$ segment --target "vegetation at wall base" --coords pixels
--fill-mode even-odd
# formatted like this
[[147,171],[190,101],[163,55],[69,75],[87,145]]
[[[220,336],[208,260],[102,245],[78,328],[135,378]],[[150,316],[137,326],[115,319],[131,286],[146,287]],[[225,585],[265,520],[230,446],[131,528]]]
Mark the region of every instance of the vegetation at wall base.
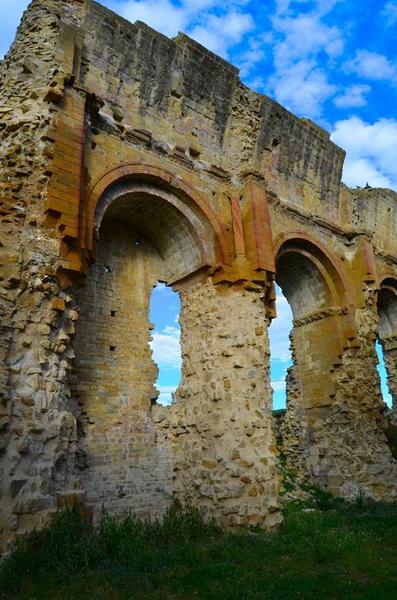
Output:
[[49,527],[19,540],[14,553],[0,564],[0,598],[10,600],[81,600],[184,599],[197,598],[223,600],[261,599],[266,600],[321,599],[397,600],[397,505],[371,504],[360,498],[354,505],[339,500],[326,502],[321,494],[321,511],[313,495],[312,507],[297,502],[286,505],[284,522],[277,532],[270,533],[254,530],[235,533],[226,532],[215,526],[203,524],[198,512],[170,509],[163,522],[142,522],[131,516],[119,523],[105,515],[99,528],[95,529],[85,522],[77,510],[69,510],[57,515]]

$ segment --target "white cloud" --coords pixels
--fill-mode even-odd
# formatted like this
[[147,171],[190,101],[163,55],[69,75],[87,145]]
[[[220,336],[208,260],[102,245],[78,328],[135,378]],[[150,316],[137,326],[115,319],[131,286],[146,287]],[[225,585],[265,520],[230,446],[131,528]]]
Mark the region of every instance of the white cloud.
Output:
[[263,77],[258,76],[251,79],[248,83],[249,87],[254,90],[259,92],[263,92],[265,90],[267,83]]
[[274,392],[283,391],[287,390],[286,389],[286,383],[285,379],[283,379],[281,380],[271,381],[271,386]]
[[317,0],[316,5],[316,11],[318,15],[324,16],[330,12],[336,5],[342,2],[344,2],[344,0]]
[[171,326],[167,326],[158,332],[154,332],[152,336],[153,338],[150,344],[153,352],[153,358],[159,368],[166,369],[181,369],[180,331],[179,327]]
[[163,385],[158,385],[157,388],[161,394],[169,393],[173,393],[176,391],[177,387],[177,385],[167,385],[161,386]]
[[343,180],[350,186],[363,186],[367,183],[374,187],[388,187],[397,190],[397,173],[396,168],[397,146],[397,119],[381,119],[373,123],[367,123],[356,116],[347,119],[338,121],[331,136],[332,140],[347,151]]
[[213,1],[215,0],[184,0],[183,4],[187,10],[194,11],[192,12],[199,11],[209,9],[213,7],[216,2]]
[[163,405],[167,405],[171,404],[172,400],[172,394],[176,391],[177,387],[176,385],[174,386],[162,386],[156,385],[157,390],[158,389],[159,393],[158,400],[157,398],[158,403]]
[[251,37],[248,41],[248,49],[239,56],[238,65],[240,72],[241,77],[245,77],[247,75],[251,72],[252,68],[262,61],[265,57],[266,53],[263,45],[269,43],[265,40],[263,35],[259,36],[255,36]]
[[185,6],[181,7],[176,6],[169,0],[129,0],[121,4],[116,2],[117,11],[124,17],[132,22],[140,20],[168,36],[172,37],[187,26],[191,13],[190,9]]
[[223,16],[208,15],[205,24],[196,26],[190,31],[189,35],[204,46],[214,52],[225,57],[227,56],[227,49],[231,46],[240,42],[244,34],[245,34],[254,28],[254,23],[252,17],[248,14],[233,11]]
[[270,78],[270,84],[277,100],[291,111],[311,117],[317,117],[321,114],[323,102],[331,96],[336,91],[336,87],[328,82],[326,75],[322,69],[317,67],[315,61],[302,60],[298,62],[290,64],[288,68],[277,71],[275,75]]
[[269,88],[278,101],[294,112],[313,118],[321,115],[323,102],[335,93],[336,87],[329,82],[326,69],[320,65],[320,57],[326,56],[329,61],[333,60],[343,52],[343,39],[339,28],[335,26],[328,26],[322,21],[322,17],[334,7],[335,1],[317,3],[310,12],[294,15],[289,1],[278,0],[278,12],[272,20],[273,32],[277,34],[278,41],[273,44],[274,64],[275,71],[269,81]]
[[386,56],[378,53],[365,50],[357,50],[354,58],[351,60],[345,63],[344,67],[347,72],[354,73],[366,79],[379,80],[387,79],[392,81],[397,80],[397,67],[391,63]]
[[381,14],[385,18],[386,24],[387,26],[391,26],[395,24],[397,21],[397,2],[389,1],[385,6]]
[[361,187],[365,186],[367,183],[373,187],[389,188],[393,185],[391,180],[387,176],[383,175],[374,162],[374,161],[369,158],[347,158],[344,169],[343,179],[349,186],[353,187],[357,185]]
[[287,300],[278,287],[276,287],[276,291],[277,297],[276,301],[277,317],[273,320],[269,330],[269,335],[271,359],[287,363],[291,360],[289,335],[292,328],[292,313]]
[[127,0],[123,2],[119,0],[112,0],[110,4],[111,8],[132,22],[139,20],[170,37],[174,37],[179,31],[183,31],[214,52],[226,57],[229,48],[235,44],[239,43],[244,35],[254,27],[253,19],[248,12],[244,12],[240,9],[246,4],[248,0],[230,0],[222,2],[221,0],[182,0],[177,5],[170,0]]
[[284,34],[285,38],[275,49],[275,62],[278,67],[287,67],[293,61],[315,55],[320,52],[324,52],[330,57],[339,56],[343,50],[343,41],[338,27],[330,27],[322,23],[317,13],[313,13],[308,15],[298,15],[297,17],[284,19],[276,18],[272,21],[276,31]]
[[296,11],[297,5],[302,5],[303,8],[308,5],[312,8],[314,8],[317,14],[324,15],[331,11],[336,4],[344,0],[315,0],[313,3],[313,0],[276,0],[276,14],[287,14],[291,13],[295,9]]
[[370,86],[362,84],[358,84],[347,87],[342,95],[336,97],[334,100],[335,105],[340,108],[348,108],[365,106],[367,102],[365,95],[369,93],[371,89]]

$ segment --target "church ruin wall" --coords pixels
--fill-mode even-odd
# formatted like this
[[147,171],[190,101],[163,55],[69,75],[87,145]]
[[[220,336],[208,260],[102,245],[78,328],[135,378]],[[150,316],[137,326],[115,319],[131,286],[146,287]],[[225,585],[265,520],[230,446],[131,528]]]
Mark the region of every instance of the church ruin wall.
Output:
[[[271,99],[248,89],[239,79],[237,69],[182,34],[171,40],[141,23],[129,23],[91,0],[33,0],[24,16],[15,41],[0,68],[0,131],[2,150],[0,169],[0,316],[0,534],[5,550],[16,535],[43,524],[56,509],[77,503],[97,519],[103,506],[116,515],[128,510],[144,515],[160,516],[173,501],[190,502],[225,526],[258,525],[270,528],[280,522],[279,475],[269,376],[268,326],[275,315],[274,281],[280,284],[295,311],[293,339],[295,363],[289,380],[287,416],[284,424],[283,451],[303,479],[349,499],[362,492],[377,499],[395,500],[397,492],[396,462],[385,435],[389,423],[378,380],[374,342],[382,326],[382,283],[397,280],[397,195],[390,190],[350,190],[341,183],[344,154],[329,138],[329,134],[308,119],[299,119]],[[157,406],[154,386],[157,370],[150,353],[149,296],[158,280],[172,286],[181,296],[183,376],[171,408]],[[394,345],[384,340],[390,387],[395,384]]]

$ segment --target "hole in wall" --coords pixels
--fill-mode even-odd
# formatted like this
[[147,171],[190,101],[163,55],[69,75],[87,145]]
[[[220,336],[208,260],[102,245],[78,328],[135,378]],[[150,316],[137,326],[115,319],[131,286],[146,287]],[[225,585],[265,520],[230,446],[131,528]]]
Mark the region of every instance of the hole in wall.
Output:
[[289,336],[292,330],[292,313],[289,304],[280,287],[276,285],[276,303],[277,317],[273,320],[269,330],[270,358],[270,372],[271,384],[273,391],[273,410],[284,410],[286,407],[286,376],[288,368],[292,365]]
[[157,403],[168,406],[172,401],[172,395],[179,385],[181,377],[181,363],[180,328],[179,324],[180,302],[179,294],[160,281],[153,289],[151,296],[149,317],[151,322],[150,326],[152,338],[150,343],[153,354],[153,359],[157,365],[159,370],[156,386],[159,392]]
[[200,151],[195,148],[190,147],[189,149],[190,155],[192,158],[197,159],[200,157]]
[[109,348],[111,352],[114,352],[116,348],[116,346],[112,345],[110,345]]
[[116,316],[116,312],[115,310],[111,310],[110,313],[111,316],[114,317]]

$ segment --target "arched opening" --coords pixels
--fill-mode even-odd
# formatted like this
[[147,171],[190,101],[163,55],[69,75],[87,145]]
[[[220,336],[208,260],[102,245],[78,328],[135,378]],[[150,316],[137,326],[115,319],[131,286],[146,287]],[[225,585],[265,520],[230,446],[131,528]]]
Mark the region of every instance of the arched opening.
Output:
[[327,256],[315,245],[305,239],[291,239],[281,244],[276,261],[276,281],[289,305],[293,316],[293,327],[290,337],[291,343],[292,363],[287,372],[287,402],[295,405],[299,404],[306,409],[310,409],[329,404],[332,387],[330,371],[332,364],[339,352],[339,330],[336,320],[341,313],[341,284],[333,266]]
[[127,180],[116,184],[103,196],[97,206],[95,214],[95,229],[100,240],[100,232],[106,224],[113,222],[118,223],[127,223],[131,230],[135,231],[137,235],[136,246],[141,242],[139,236],[151,242],[161,259],[162,266],[159,280],[170,284],[188,275],[202,267],[214,262],[214,235],[211,229],[193,209],[189,207],[177,196],[170,191],[144,181]]
[[158,368],[158,374],[155,386],[159,394],[156,402],[166,407],[171,404],[173,395],[179,385],[181,378],[181,368],[182,362],[180,340],[180,328],[179,324],[180,302],[179,294],[163,283],[159,282],[153,289],[150,300],[151,341],[150,345],[153,353],[153,359]]
[[103,505],[114,514],[130,509],[140,515],[161,515],[170,501],[172,486],[172,468],[170,450],[160,439],[151,413],[160,394],[156,387],[158,368],[153,359],[151,346],[150,299],[158,281],[176,288],[188,278],[198,279],[215,260],[215,233],[200,211],[167,188],[146,180],[124,179],[111,185],[100,198],[95,213],[95,258],[88,272],[86,285],[78,293],[80,316],[75,342],[75,360],[73,395],[79,401],[81,437],[79,443],[83,483],[88,501],[98,512]]
[[[276,259],[276,283],[282,291],[283,297],[279,303],[284,328],[281,332],[282,336],[281,347],[284,352],[284,359],[291,362],[287,367],[285,387],[286,405],[285,414],[275,412],[280,418],[280,436],[283,450],[289,466],[292,467],[301,481],[312,481],[313,455],[315,443],[313,433],[316,426],[328,412],[334,396],[333,368],[341,351],[339,335],[340,325],[339,321],[343,312],[343,287],[336,270],[327,255],[317,246],[308,240],[300,238],[291,238],[281,244]],[[290,357],[286,353],[286,338],[289,325]],[[271,325],[269,332],[270,339],[274,336]],[[289,319],[292,312],[292,324]],[[286,310],[287,303],[290,310]]]
[[397,401],[397,281],[391,278],[387,278],[382,283],[378,293],[377,302],[377,306],[379,321],[378,336],[376,347],[379,362],[378,366],[378,370],[381,381],[382,397],[395,416]]

